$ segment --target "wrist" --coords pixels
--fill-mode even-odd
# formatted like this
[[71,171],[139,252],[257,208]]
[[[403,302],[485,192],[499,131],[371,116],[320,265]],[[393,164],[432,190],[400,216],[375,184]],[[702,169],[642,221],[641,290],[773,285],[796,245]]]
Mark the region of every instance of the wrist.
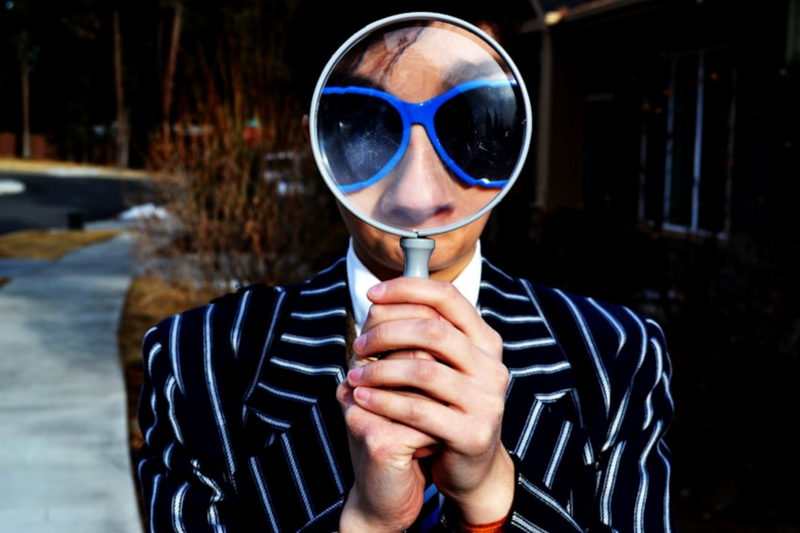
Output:
[[500,520],[490,523],[478,525],[475,525],[462,522],[459,525],[459,531],[462,533],[503,533],[505,524],[508,520],[508,515],[506,517]]
[[486,480],[481,484],[480,488],[466,497],[455,502],[460,512],[462,525],[484,525],[505,522],[510,513],[513,502],[516,483],[516,472],[514,463],[506,450],[502,449],[501,453],[497,454],[493,466],[490,470]]
[[400,520],[394,522],[384,516],[379,516],[365,510],[360,500],[358,491],[355,486],[350,491],[345,502],[339,522],[339,528],[338,533],[362,533],[366,532],[375,533],[392,533],[401,532],[408,528],[413,522],[413,517],[407,525]]

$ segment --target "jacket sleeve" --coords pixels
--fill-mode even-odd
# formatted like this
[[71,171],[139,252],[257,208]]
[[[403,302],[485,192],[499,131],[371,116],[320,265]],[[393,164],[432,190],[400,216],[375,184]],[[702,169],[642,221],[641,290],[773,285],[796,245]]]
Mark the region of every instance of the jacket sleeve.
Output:
[[561,301],[567,327],[560,327],[559,340],[566,349],[578,375],[575,401],[580,425],[585,431],[586,443],[578,469],[589,483],[575,481],[567,501],[556,498],[540,477],[526,471],[521,461],[515,458],[518,468],[514,503],[506,531],[541,532],[602,531],[628,533],[671,531],[669,479],[670,475],[670,454],[663,438],[674,413],[670,389],[671,368],[662,331],[656,322],[639,316],[625,308],[560,293],[552,296]]
[[156,532],[171,532],[242,531],[241,526],[245,521],[240,513],[236,482],[237,461],[232,452],[241,422],[241,401],[237,412],[235,403],[225,398],[236,398],[236,368],[230,352],[230,341],[214,335],[226,329],[213,326],[215,309],[214,304],[167,319],[147,332],[143,344],[144,379],[139,411],[139,421],[145,442],[139,456],[138,471],[143,492],[146,530]]

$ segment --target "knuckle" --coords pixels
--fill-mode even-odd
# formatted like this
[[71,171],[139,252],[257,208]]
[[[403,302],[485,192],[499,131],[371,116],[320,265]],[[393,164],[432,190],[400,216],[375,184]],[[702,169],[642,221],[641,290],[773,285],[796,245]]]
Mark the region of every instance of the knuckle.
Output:
[[336,391],[336,398],[340,405],[344,408],[348,403],[348,399],[351,392],[351,388],[346,381],[338,385]]
[[502,358],[503,346],[503,340],[499,333],[491,329],[491,333],[489,335],[488,348],[493,355],[499,355],[499,358]]
[[446,283],[442,282],[439,286],[443,288],[441,293],[443,298],[449,300],[457,297],[461,297],[461,295],[457,288],[451,283]]
[[363,444],[367,454],[370,458],[379,463],[383,462],[393,455],[392,441],[385,437],[385,433],[373,427],[364,432],[362,439]]
[[378,324],[368,332],[366,340],[366,347],[367,351],[372,352],[379,351],[386,346],[388,337],[387,329],[385,324]]
[[494,433],[488,426],[479,424],[471,430],[470,444],[472,448],[477,451],[485,449],[491,441]]
[[410,423],[420,422],[428,419],[429,415],[428,407],[426,402],[421,400],[413,400],[415,401],[410,401],[406,410],[408,419]]
[[356,437],[363,440],[366,434],[368,434],[367,422],[362,411],[357,408],[346,409],[344,413],[344,418],[346,426],[351,434]]
[[505,407],[505,403],[502,398],[497,397],[493,397],[486,401],[487,410],[491,421],[493,426],[499,426],[502,420],[503,415]]
[[442,319],[440,320],[425,320],[422,328],[425,339],[435,342],[444,340],[447,336],[448,332],[447,322]]
[[384,310],[384,306],[377,304],[372,304],[369,309],[367,315],[367,322],[375,322],[377,323],[382,321],[385,315]]
[[492,373],[492,383],[496,383],[498,387],[505,391],[508,385],[510,377],[509,371],[507,367],[501,363],[498,362],[498,364],[494,365]]
[[431,358],[428,360],[420,360],[418,364],[415,365],[413,372],[413,377],[416,383],[425,384],[436,382],[440,376],[441,364],[440,364]]

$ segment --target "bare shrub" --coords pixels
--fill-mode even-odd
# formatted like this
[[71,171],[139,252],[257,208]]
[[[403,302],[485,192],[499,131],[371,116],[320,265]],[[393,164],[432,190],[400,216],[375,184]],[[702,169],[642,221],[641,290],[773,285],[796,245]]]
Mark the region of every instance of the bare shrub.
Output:
[[249,11],[224,11],[224,27],[211,54],[199,38],[191,67],[179,81],[176,117],[151,143],[150,165],[154,172],[157,197],[173,218],[151,222],[144,225],[150,253],[167,261],[156,262],[164,274],[192,279],[204,285],[232,285],[262,282],[273,284],[299,280],[311,274],[341,246],[344,234],[329,193],[316,173],[301,127],[302,110],[287,89],[279,46],[271,33],[265,37],[259,3],[253,1]]

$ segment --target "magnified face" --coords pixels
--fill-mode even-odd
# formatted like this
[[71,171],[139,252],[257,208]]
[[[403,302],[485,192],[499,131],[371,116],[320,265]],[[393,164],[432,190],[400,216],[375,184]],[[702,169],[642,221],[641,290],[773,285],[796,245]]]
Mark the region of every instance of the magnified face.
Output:
[[459,223],[486,207],[506,187],[524,152],[526,114],[519,85],[510,68],[486,41],[469,31],[443,21],[416,21],[387,26],[366,37],[344,54],[333,69],[320,94],[316,122],[321,165],[347,207],[385,225],[402,230],[433,230]]

